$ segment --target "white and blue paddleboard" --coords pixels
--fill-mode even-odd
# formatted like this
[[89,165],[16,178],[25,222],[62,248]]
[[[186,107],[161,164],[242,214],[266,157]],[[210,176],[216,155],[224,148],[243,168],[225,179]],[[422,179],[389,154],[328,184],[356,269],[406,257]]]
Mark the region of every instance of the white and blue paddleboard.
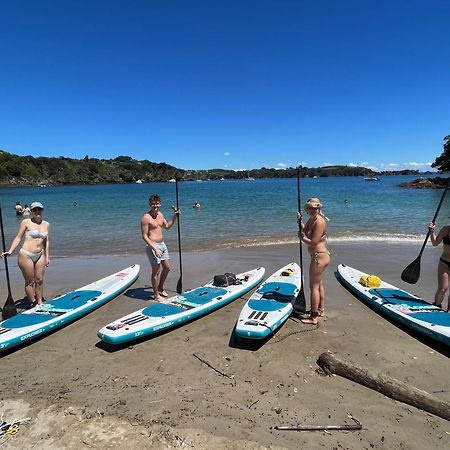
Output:
[[0,352],[4,351],[61,327],[87,314],[120,294],[137,280],[140,269],[139,265],[134,265],[119,272],[92,283],[39,305],[0,322]]
[[235,276],[242,283],[223,287],[215,287],[212,281],[201,287],[186,291],[169,299],[167,303],[155,303],[143,309],[125,316],[105,326],[98,332],[98,336],[104,341],[111,344],[121,344],[171,328],[200,317],[217,309],[229,303],[255,287],[263,278],[265,269],[261,267]]
[[280,327],[287,319],[293,310],[293,305],[301,286],[301,273],[300,268],[297,264],[293,262],[278,270],[265,281],[253,294],[246,303],[241,312],[235,328],[235,333],[241,337],[251,339],[263,339]]
[[418,297],[396,287],[382,280],[380,286],[376,288],[365,287],[360,281],[362,276],[369,275],[346,265],[342,264],[338,266],[338,270],[336,275],[350,292],[360,299],[366,302],[379,312],[384,314],[408,327],[447,345],[450,345],[450,314],[439,307],[431,304]]

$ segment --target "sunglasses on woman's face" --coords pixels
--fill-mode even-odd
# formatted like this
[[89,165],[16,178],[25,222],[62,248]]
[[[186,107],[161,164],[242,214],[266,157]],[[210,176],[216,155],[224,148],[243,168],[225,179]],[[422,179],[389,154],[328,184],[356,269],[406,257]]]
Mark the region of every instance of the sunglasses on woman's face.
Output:
[[35,212],[41,211],[44,209],[40,208],[33,208],[32,211]]

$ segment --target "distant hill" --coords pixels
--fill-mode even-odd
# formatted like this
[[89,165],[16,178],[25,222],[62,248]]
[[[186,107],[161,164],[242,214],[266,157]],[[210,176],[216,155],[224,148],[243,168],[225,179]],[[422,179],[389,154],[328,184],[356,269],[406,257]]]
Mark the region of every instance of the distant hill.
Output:
[[[110,160],[91,158],[76,159],[63,157],[43,157],[19,156],[0,150],[0,185],[8,186],[27,185],[97,184],[112,183],[134,183],[139,180],[143,182],[157,182],[177,178],[184,181],[193,180],[208,180],[257,178],[292,178],[297,176],[297,168],[276,169],[264,167],[247,171],[238,171],[221,169],[199,170],[183,170],[165,163],[157,163],[146,160],[139,161],[127,156],[120,156]],[[300,167],[300,177],[357,176],[373,176],[379,174],[367,168],[337,165],[315,168]],[[415,174],[419,171],[401,171],[394,174]]]

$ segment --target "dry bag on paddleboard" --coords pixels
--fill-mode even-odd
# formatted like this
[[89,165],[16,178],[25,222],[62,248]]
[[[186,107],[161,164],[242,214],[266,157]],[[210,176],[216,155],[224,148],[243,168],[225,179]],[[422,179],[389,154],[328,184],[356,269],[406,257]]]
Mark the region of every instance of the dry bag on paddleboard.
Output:
[[380,287],[381,283],[381,279],[378,276],[374,275],[362,275],[360,279],[360,284],[366,287],[372,288],[376,288]]

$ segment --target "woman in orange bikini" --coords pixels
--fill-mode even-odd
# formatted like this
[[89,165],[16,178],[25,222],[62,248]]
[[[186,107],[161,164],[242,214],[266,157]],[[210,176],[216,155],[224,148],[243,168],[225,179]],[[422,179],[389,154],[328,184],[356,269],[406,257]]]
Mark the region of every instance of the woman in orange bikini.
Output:
[[[434,305],[441,307],[445,294],[449,288],[450,266],[450,226],[443,227],[439,232],[437,236],[435,236],[435,225],[431,222],[428,227],[430,231],[430,237],[433,246],[436,246],[443,242],[443,251],[438,264],[438,287],[434,299]],[[447,308],[447,312],[450,312],[450,303],[448,300]]]
[[309,217],[307,223],[303,224],[302,219],[302,215],[298,213],[298,218],[301,228],[300,238],[302,242],[306,244],[311,257],[309,272],[311,309],[309,318],[302,319],[302,322],[308,324],[317,324],[318,318],[324,316],[324,299],[325,295],[323,283],[323,278],[324,272],[330,261],[330,253],[327,248],[326,243],[327,239],[326,230],[326,222],[327,220],[322,211],[323,206],[318,198],[309,198],[304,207]]
[[45,269],[50,263],[49,254],[49,223],[43,220],[43,205],[39,202],[35,202],[31,204],[32,218],[22,220],[17,234],[13,241],[9,250],[1,254],[2,257],[9,257],[19,245],[24,237],[24,242],[22,247],[19,251],[18,258],[18,265],[22,272],[25,282],[25,293],[31,305],[39,304],[43,304],[43,280]]

